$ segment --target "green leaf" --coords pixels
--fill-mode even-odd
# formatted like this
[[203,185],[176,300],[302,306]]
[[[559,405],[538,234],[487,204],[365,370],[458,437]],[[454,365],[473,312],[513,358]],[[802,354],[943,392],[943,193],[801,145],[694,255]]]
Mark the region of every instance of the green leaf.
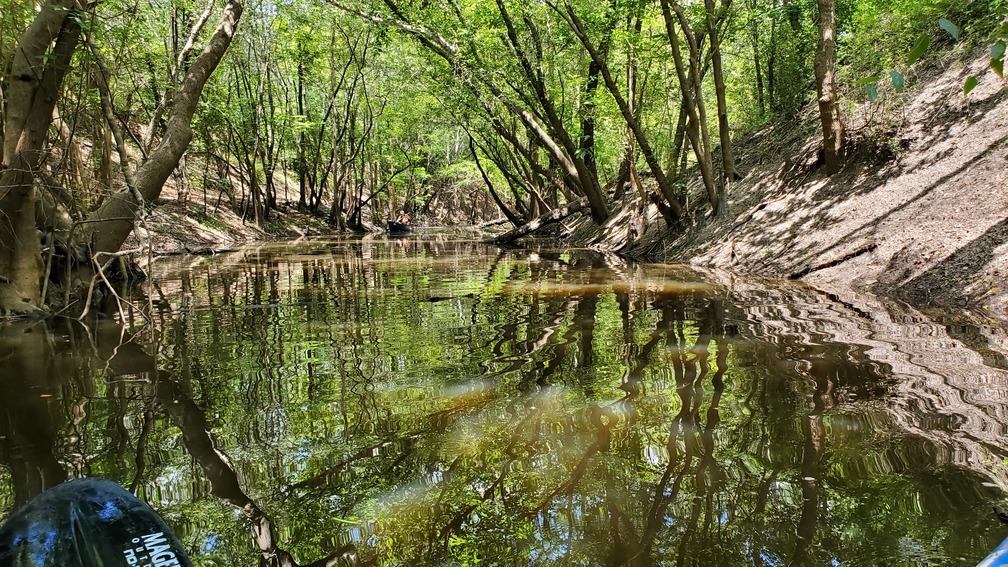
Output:
[[890,74],[894,88],[898,91],[902,90],[905,84],[905,80],[903,75],[894,69]]
[[1006,49],[1006,44],[1004,40],[999,40],[991,47],[991,55],[992,59],[1003,59]]
[[871,83],[877,83],[882,77],[875,75],[868,77],[862,78],[856,81],[855,80],[855,85],[863,85]]
[[870,101],[873,102],[877,100],[878,96],[878,91],[877,84],[869,84],[867,87],[867,94]]
[[960,31],[958,27],[952,22],[945,18],[941,18],[938,22],[939,26],[956,40],[959,40],[960,35]]
[[968,95],[978,84],[978,80],[976,76],[970,76],[965,82],[963,87],[964,95]]
[[1004,78],[1004,58],[998,59],[992,59],[990,64],[991,68],[999,77]]
[[911,65],[919,59],[927,50],[931,42],[931,38],[929,34],[923,34],[918,39],[908,57],[908,66]]

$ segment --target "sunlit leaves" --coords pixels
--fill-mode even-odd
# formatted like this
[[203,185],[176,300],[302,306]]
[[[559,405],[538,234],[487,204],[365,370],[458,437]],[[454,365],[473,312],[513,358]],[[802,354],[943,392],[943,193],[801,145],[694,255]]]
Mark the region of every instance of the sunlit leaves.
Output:
[[945,18],[941,18],[938,22],[940,27],[950,35],[956,40],[958,40],[960,36],[960,31],[958,27],[952,22]]
[[867,94],[870,101],[873,102],[877,100],[878,96],[878,88],[877,84],[869,84],[867,87]]
[[991,69],[1000,77],[1004,78],[1004,58],[1006,50],[1006,43],[1004,39],[1000,39],[991,47]]
[[976,76],[971,76],[965,81],[963,89],[964,95],[968,95],[978,84],[978,80]]
[[930,46],[932,40],[930,34],[923,34],[917,40],[907,58],[907,65],[911,65],[921,58]]
[[903,89],[905,82],[904,76],[899,72],[893,69],[890,74],[894,88],[898,91]]

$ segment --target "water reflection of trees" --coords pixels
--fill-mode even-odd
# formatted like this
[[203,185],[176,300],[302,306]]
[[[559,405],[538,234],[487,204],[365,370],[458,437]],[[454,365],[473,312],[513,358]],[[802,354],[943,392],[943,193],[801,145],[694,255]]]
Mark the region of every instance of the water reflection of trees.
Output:
[[[187,453],[200,467],[213,495],[238,509],[252,527],[253,541],[260,551],[260,564],[281,567],[297,567],[292,555],[278,545],[274,521],[244,490],[227,456],[218,447],[205,411],[193,401],[187,387],[181,383],[202,378],[185,357],[172,359],[179,367],[182,381],[159,369],[155,358],[119,327],[102,324],[94,328],[59,320],[58,330],[43,321],[30,326],[6,326],[2,330],[17,333],[16,340],[0,336],[0,354],[13,372],[4,374],[7,393],[0,404],[0,462],[10,469],[15,506],[20,506],[39,493],[74,476],[101,474],[116,476],[116,471],[104,469],[102,463],[124,464],[132,440],[136,446],[132,489],[136,492],[147,468],[146,440],[151,430],[152,404],[165,413],[180,432]],[[100,372],[104,377],[106,425],[110,427],[110,437],[104,449],[87,449],[87,424],[86,406],[99,396],[94,377]],[[143,399],[143,420],[134,439],[123,420],[130,413],[123,410],[135,396]],[[308,565],[314,567],[353,563],[353,546],[345,546]],[[82,341],[93,357],[66,356],[67,346]],[[81,360],[91,367],[77,373],[67,366]],[[56,432],[62,428],[66,433],[61,445]],[[69,420],[61,414],[60,409],[69,409]],[[64,408],[55,403],[62,400]]]
[[[713,284],[680,285],[696,275],[686,271],[641,280],[598,257],[540,252],[490,256],[484,263],[464,264],[456,252],[481,257],[475,246],[411,242],[394,249],[320,246],[293,257],[263,255],[161,284],[175,301],[156,342],[140,341],[114,326],[44,330],[39,336],[72,336],[67,345],[48,338],[3,350],[18,372],[1,376],[8,388],[36,395],[0,402],[0,451],[19,501],[68,474],[104,474],[155,498],[166,481],[188,486],[166,508],[181,515],[210,494],[238,509],[253,528],[253,548],[234,542],[227,553],[292,563],[295,557],[351,561],[407,564],[461,561],[604,564],[609,565],[824,565],[834,558],[872,563],[858,547],[868,541],[888,552],[924,542],[962,551],[986,545],[978,514],[969,518],[979,535],[955,544],[964,522],[920,515],[919,511],[982,505],[984,497],[963,474],[928,470],[933,444],[887,432],[895,425],[869,405],[889,388],[888,370],[816,325],[796,323],[805,308],[776,297],[741,297]],[[232,516],[203,512],[185,532],[231,534]],[[55,398],[41,398],[30,376],[44,376],[42,390],[56,390]],[[93,358],[67,355],[84,344]],[[889,447],[872,447],[874,438],[886,439]]]

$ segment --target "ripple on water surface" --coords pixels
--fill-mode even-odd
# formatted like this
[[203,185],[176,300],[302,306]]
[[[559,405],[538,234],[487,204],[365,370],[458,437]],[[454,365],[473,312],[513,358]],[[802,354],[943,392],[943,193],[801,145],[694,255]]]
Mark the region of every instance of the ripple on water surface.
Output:
[[392,565],[489,564],[768,565],[975,565],[1004,535],[989,509],[1006,495],[1006,398],[1003,355],[979,334],[870,297],[838,299],[807,287],[747,280],[675,266],[637,265],[581,251],[504,251],[461,240],[412,238],[403,241],[339,240],[262,247],[198,262],[155,265],[152,281],[164,298],[156,322],[129,330],[110,323],[38,323],[0,334],[2,391],[14,393],[0,400],[0,513],[8,513],[47,476],[102,475],[136,488],[183,533],[188,549],[206,563],[252,563],[257,549],[248,537],[246,512],[267,514],[275,533],[274,543],[306,564],[352,545],[361,561]]

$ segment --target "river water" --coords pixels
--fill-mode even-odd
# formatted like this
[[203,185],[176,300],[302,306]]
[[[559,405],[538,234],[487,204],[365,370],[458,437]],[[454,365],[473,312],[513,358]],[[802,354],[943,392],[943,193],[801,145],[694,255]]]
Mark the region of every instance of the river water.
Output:
[[331,556],[340,565],[576,565],[777,566],[974,565],[1008,534],[990,509],[1008,498],[1008,376],[1002,328],[960,322],[863,295],[835,296],[800,285],[755,280],[673,266],[634,264],[588,251],[506,250],[446,237],[338,240],[264,245],[210,258],[176,258],[157,262],[144,297],[123,298],[122,315],[79,322],[60,319],[0,327],[0,520],[43,489],[69,477],[103,476],[132,489],[164,516],[199,565],[253,565],[263,553],[305,564]]

